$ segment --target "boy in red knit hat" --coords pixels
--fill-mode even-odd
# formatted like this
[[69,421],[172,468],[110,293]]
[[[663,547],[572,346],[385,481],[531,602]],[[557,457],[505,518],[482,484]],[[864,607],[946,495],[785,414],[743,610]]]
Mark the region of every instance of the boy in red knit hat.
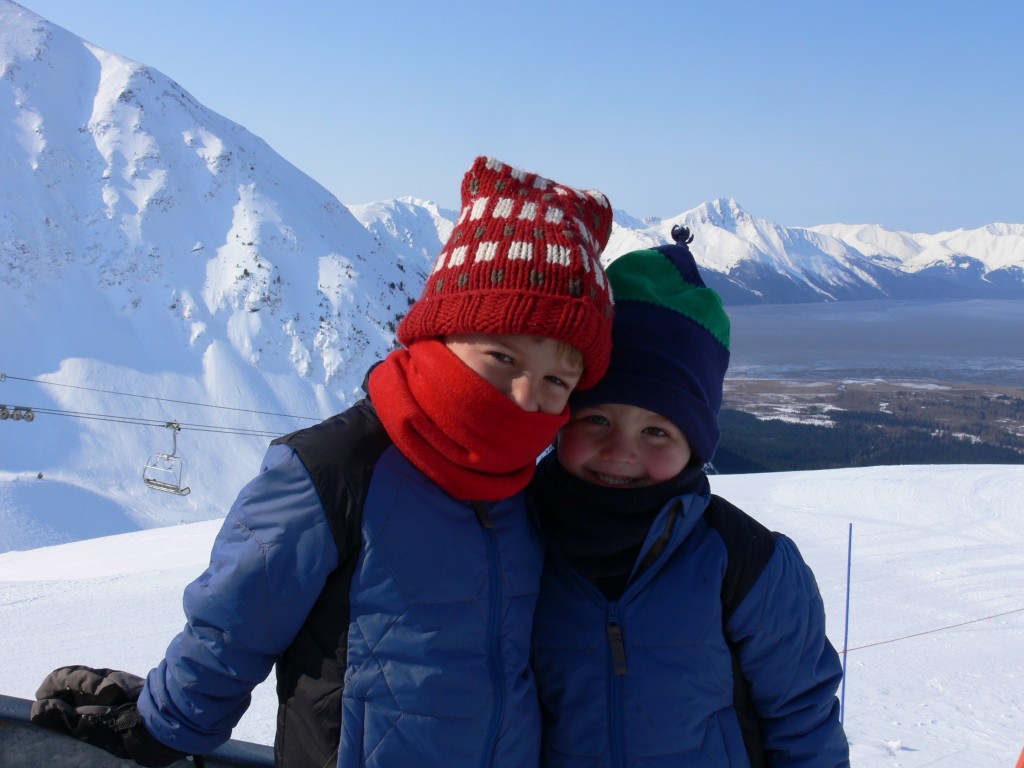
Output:
[[278,766],[535,766],[538,762],[540,721],[529,657],[532,620],[543,558],[542,546],[524,511],[523,490],[533,475],[536,458],[568,420],[569,393],[599,380],[610,356],[612,299],[598,259],[611,231],[611,206],[600,192],[580,191],[481,156],[463,178],[461,216],[420,297],[398,329],[402,344],[368,375],[368,398],[319,425],[273,441],[260,474],[239,494],[215,543],[210,566],[184,593],[187,625],[146,680],[110,670],[68,666],[52,672],[38,692],[32,719],[147,765],[165,765],[187,753],[206,753],[227,739],[248,705],[251,691],[276,664],[280,707],[274,755]]

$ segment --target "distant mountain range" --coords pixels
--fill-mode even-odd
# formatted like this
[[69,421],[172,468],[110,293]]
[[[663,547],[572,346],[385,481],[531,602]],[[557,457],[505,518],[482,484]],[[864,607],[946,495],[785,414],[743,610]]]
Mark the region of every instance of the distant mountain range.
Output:
[[[670,243],[672,226],[682,223],[695,235],[690,247],[708,283],[722,295],[726,304],[777,304],[877,299],[917,299],[1024,298],[1024,224],[992,224],[979,229],[927,234],[897,233],[880,226],[831,224],[807,228],[785,227],[750,215],[734,199],[715,199],[669,219],[640,219],[617,209],[614,228],[603,258],[606,264],[628,251]],[[442,244],[458,213],[410,198],[367,206],[350,206],[364,224],[381,237],[425,255]]]
[[[340,410],[358,398],[365,370],[392,346],[396,324],[417,295],[458,214],[411,197],[348,207],[246,129],[201,105],[182,87],[154,69],[94,46],[9,0],[0,0],[0,328],[0,404],[51,408],[32,423],[0,424],[0,497],[8,481],[6,522],[13,544],[42,525],[35,512],[42,502],[37,477],[46,477],[45,505],[72,503],[101,510],[111,518],[109,532],[217,516],[256,467],[267,435],[280,434]],[[732,200],[714,200],[667,220],[641,220],[619,210],[605,259],[668,241],[672,224],[683,223],[694,232],[693,252],[727,304],[837,301],[872,298],[1024,298],[1024,224],[995,224],[976,230],[924,235],[892,232],[875,226],[788,228],[753,217]],[[140,466],[155,447],[169,451],[171,434],[159,427],[167,421],[182,422],[180,449],[192,457],[192,496],[170,499],[139,488]],[[217,428],[223,437],[196,437],[200,429]],[[456,185],[464,168],[451,169]]]
[[612,258],[631,249],[669,241],[672,225],[683,224],[695,235],[691,248],[709,283],[721,293],[726,304],[781,303],[882,299],[1024,298],[1024,224],[995,223],[979,229],[927,234],[895,232],[876,225],[829,224],[808,228],[785,227],[750,215],[733,200],[720,199],[703,204],[675,217],[645,224],[623,213],[606,253]]

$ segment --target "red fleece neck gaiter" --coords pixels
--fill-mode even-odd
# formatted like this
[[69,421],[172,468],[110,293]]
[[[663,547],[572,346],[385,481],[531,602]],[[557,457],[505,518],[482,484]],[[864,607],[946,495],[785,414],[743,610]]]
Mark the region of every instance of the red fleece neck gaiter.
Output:
[[525,411],[461,361],[444,343],[434,338],[414,342],[408,348],[394,351],[372,371],[369,382],[370,396],[387,433],[405,456],[419,469],[453,497],[463,500],[499,500],[513,495],[527,486],[534,472],[536,458],[551,442],[570,416],[567,408],[557,415]]

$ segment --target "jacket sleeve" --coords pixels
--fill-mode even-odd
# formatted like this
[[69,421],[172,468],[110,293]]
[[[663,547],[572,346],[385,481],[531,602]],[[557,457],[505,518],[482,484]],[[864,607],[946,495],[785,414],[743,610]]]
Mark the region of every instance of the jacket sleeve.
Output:
[[207,753],[225,741],[248,707],[252,690],[268,676],[278,656],[286,649],[297,634],[324,585],[327,577],[338,565],[338,553],[319,497],[304,465],[290,447],[274,444],[267,452],[260,474],[244,487],[231,508],[214,542],[209,567],[185,589],[183,601],[187,622],[182,632],[172,640],[161,663],[149,673],[138,707],[147,728],[160,742],[186,753]]
[[837,768],[849,766],[848,743],[839,720],[839,704],[836,694],[842,673],[838,655],[826,636],[824,606],[813,574],[802,558],[795,544],[785,536],[777,536],[774,552],[760,576],[728,622],[726,630],[736,646],[741,669],[750,686],[751,697],[759,718],[762,738],[768,765],[778,768]]

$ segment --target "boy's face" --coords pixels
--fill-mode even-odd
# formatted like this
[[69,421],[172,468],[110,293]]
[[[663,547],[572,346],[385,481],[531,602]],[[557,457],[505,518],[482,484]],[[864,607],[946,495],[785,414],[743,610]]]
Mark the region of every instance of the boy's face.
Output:
[[556,415],[564,412],[569,396],[583,374],[583,366],[566,361],[560,343],[550,338],[519,335],[476,334],[456,334],[445,337],[445,344],[474,371],[526,411]]
[[691,459],[691,449],[685,436],[674,423],[656,413],[635,406],[620,404],[602,404],[575,411],[570,421],[559,434],[557,446],[560,463],[569,473],[590,483],[615,488],[644,487],[668,480],[679,474]]

